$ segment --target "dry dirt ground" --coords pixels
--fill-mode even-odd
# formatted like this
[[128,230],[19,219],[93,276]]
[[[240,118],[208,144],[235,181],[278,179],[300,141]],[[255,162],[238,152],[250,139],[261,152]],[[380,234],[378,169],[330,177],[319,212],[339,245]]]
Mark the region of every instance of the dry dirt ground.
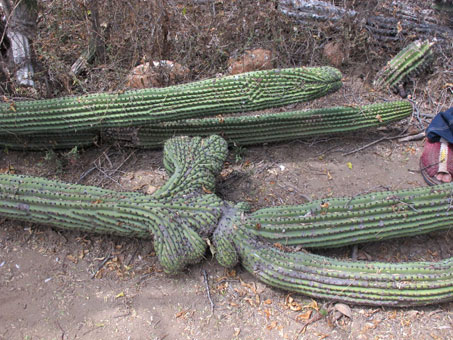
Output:
[[[350,315],[336,319],[334,313],[310,324],[301,332],[308,317],[317,315],[315,310],[330,301],[315,300],[268,287],[238,266],[233,270],[225,270],[207,254],[204,262],[191,267],[177,276],[171,277],[162,272],[150,243],[139,240],[62,231],[48,227],[0,219],[0,339],[123,339],[127,340],[144,339],[434,339],[451,339],[453,332],[453,303],[413,308],[376,308],[350,306]],[[349,196],[376,190],[392,190],[425,185],[418,170],[418,162],[423,146],[423,140],[399,144],[396,139],[388,139],[349,155],[345,154],[379,139],[398,135],[404,128],[416,126],[416,120],[406,120],[383,129],[276,144],[232,149],[224,170],[218,180],[218,194],[228,200],[249,202],[254,209],[272,205],[303,203],[307,200],[329,196]],[[78,157],[70,159],[62,153],[0,152],[1,167],[20,174],[30,174],[120,190],[139,190],[151,192],[165,181],[161,150],[130,150],[104,146],[80,151]],[[453,232],[447,231],[422,236],[361,245],[358,249],[359,260],[397,261],[438,260],[453,256]],[[311,106],[319,106],[349,103],[367,103],[381,99],[357,78],[351,77],[338,93],[317,101]],[[321,252],[329,256],[350,259],[352,247]]]

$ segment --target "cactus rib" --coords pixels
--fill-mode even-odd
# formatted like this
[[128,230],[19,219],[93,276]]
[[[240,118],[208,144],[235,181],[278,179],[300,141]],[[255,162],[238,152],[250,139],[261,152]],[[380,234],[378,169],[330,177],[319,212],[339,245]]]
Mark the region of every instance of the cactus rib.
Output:
[[112,94],[95,94],[78,97],[69,97],[46,100],[0,103],[0,135],[12,134],[19,135],[46,133],[57,133],[89,131],[115,127],[140,126],[161,122],[203,117],[210,115],[234,113],[265,109],[313,99],[323,96],[341,87],[341,73],[332,67],[316,67],[310,68],[303,67],[277,70],[256,71],[238,75],[206,80],[163,88],[155,88]]

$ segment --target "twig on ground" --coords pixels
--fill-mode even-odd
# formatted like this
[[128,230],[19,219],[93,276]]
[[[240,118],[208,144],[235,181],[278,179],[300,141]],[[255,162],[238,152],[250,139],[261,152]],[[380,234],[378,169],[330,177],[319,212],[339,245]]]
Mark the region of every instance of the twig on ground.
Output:
[[352,246],[352,249],[351,258],[353,261],[357,261],[358,255],[358,245],[356,244]]
[[136,247],[136,248],[134,252],[131,256],[127,263],[127,266],[131,266],[130,265],[138,252],[139,248],[140,247]]
[[211,315],[208,317],[211,318],[214,312],[214,308],[215,308],[214,304],[212,300],[210,291],[209,286],[208,278],[206,270],[203,269],[203,275],[206,288],[207,296],[210,303],[211,309]]
[[346,203],[344,207],[347,208],[352,201],[358,196],[365,194],[367,194],[371,192],[376,191],[376,189],[384,189],[389,192],[390,188],[382,185],[379,185],[360,192],[352,196],[348,202]]
[[386,140],[393,140],[395,139],[409,136],[410,135],[398,134],[400,135],[389,137],[383,137],[379,139],[369,143],[361,147],[346,153],[342,154],[344,156],[350,155],[363,150],[369,147],[379,143]]
[[65,332],[61,325],[60,324],[58,320],[55,321],[55,322],[60,329],[62,333],[61,336],[61,340],[64,340]]
[[409,136],[398,139],[398,142],[405,142],[418,140],[422,139],[426,136],[425,131],[423,131],[419,133],[414,135],[409,135]]
[[109,253],[104,259],[98,267],[96,271],[92,274],[91,279],[94,279],[99,272],[102,268],[112,257],[111,253]]
[[301,329],[297,334],[295,338],[296,339],[298,339],[301,334],[303,334],[308,326],[309,325],[322,319],[326,316],[322,312],[321,314],[321,310],[324,310],[324,304],[323,307],[319,308],[321,309],[315,313],[308,321],[306,321]]
[[93,171],[97,169],[96,167],[93,167],[91,168],[86,171],[81,175],[76,183],[77,184],[78,184],[88,175]]
[[416,118],[419,124],[419,128],[422,130],[426,129],[425,128],[422,121],[420,117],[420,111],[415,101],[410,99],[407,99],[412,103],[413,109],[413,114],[412,116]]

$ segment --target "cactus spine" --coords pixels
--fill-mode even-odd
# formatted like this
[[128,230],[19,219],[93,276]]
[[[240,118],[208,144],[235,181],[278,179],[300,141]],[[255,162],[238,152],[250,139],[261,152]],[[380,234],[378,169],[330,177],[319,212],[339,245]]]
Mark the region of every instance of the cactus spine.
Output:
[[10,218],[52,225],[63,228],[146,238],[153,236],[158,257],[166,272],[173,273],[181,270],[187,265],[201,260],[207,247],[205,238],[211,238],[216,257],[223,266],[230,267],[241,261],[245,268],[264,282],[276,287],[302,293],[310,296],[368,305],[406,306],[431,304],[453,299],[453,258],[438,262],[417,262],[396,264],[344,261],[292,250],[284,244],[299,244],[309,247],[328,247],[424,233],[447,228],[451,225],[449,214],[453,189],[453,184],[400,191],[377,193],[350,198],[330,199],[299,206],[262,209],[249,214],[241,204],[234,206],[209,193],[214,190],[216,174],[220,171],[227,152],[226,142],[216,135],[205,139],[177,137],[167,142],[164,149],[164,164],[170,177],[167,183],[152,195],[114,191],[18,175],[0,175],[0,215]]

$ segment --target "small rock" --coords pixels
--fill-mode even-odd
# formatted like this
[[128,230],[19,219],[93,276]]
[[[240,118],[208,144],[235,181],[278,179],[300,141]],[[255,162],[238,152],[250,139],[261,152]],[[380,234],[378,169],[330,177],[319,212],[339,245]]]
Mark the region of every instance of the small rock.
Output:
[[241,73],[254,71],[259,70],[264,70],[273,68],[272,59],[272,52],[269,50],[258,48],[259,49],[250,50],[246,51],[243,55],[238,58],[230,58],[228,62],[228,70],[229,74],[233,75]]
[[329,63],[336,67],[340,66],[345,62],[348,57],[343,44],[336,42],[331,42],[327,43],[324,47],[323,54],[325,58],[329,61]]
[[161,87],[171,85],[179,82],[186,78],[189,73],[189,69],[176,62],[165,60],[155,61],[145,63],[137,66],[131,71],[127,77],[127,81],[126,86],[130,88],[137,89],[153,87]]

